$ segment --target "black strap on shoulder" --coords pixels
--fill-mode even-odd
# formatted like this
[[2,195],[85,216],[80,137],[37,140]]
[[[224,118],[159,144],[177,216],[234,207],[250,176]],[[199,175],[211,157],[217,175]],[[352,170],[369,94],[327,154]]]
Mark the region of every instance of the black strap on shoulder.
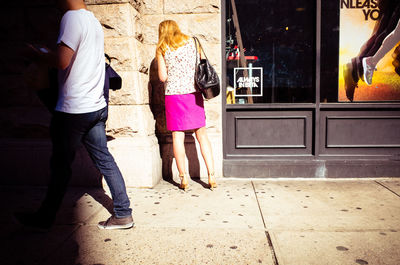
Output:
[[108,61],[109,66],[111,63],[111,59],[109,55],[105,53],[104,54],[105,56]]
[[199,45],[200,49],[200,53],[203,52],[203,53],[207,60],[208,60],[207,55],[206,55],[202,46],[199,40],[196,36],[193,36],[194,42],[195,40],[196,56],[196,63],[198,59],[197,58],[197,57],[199,53],[197,49],[197,42]]

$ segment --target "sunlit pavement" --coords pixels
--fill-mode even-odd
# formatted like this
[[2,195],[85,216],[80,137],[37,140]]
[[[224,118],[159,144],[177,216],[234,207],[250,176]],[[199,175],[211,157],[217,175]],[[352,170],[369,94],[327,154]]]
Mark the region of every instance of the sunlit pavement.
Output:
[[191,181],[189,190],[185,192],[178,189],[176,184],[163,181],[152,189],[128,188],[134,214],[135,228],[127,230],[98,230],[97,223],[109,217],[112,206],[108,193],[100,189],[70,188],[54,227],[48,233],[40,233],[21,227],[12,217],[12,212],[37,209],[46,189],[34,187],[0,187],[0,196],[2,204],[1,219],[1,255],[0,264],[142,264],[305,264],[391,264],[400,265],[400,179],[303,180],[256,180],[220,179],[218,188],[213,191],[206,189],[202,181]]

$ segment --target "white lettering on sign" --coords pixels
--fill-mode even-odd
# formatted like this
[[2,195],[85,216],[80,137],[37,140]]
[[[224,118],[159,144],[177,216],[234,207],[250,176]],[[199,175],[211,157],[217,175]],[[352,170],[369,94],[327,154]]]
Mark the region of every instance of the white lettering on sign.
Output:
[[236,97],[263,96],[263,67],[254,67],[250,66],[245,68],[240,67],[234,68],[234,77],[233,81],[234,87],[234,96]]
[[257,82],[258,83],[260,79],[259,77],[239,77],[237,81],[238,83],[239,88],[246,87],[257,88],[258,86]]

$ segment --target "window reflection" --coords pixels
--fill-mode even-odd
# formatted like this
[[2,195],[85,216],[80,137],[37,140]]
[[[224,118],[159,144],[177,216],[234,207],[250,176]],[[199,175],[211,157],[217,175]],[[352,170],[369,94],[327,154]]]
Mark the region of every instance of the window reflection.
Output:
[[315,94],[314,90],[315,40],[315,2],[303,0],[287,0],[283,1],[273,0],[227,0],[226,11],[226,56],[227,78],[227,104],[277,103],[289,103],[314,102]]

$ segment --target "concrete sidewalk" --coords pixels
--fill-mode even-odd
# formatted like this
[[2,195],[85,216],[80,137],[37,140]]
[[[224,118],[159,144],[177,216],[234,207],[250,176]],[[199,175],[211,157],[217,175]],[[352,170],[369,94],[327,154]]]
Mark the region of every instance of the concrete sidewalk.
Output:
[[191,181],[188,192],[180,191],[174,183],[162,182],[152,189],[128,188],[134,212],[135,228],[128,230],[111,231],[99,230],[96,223],[109,217],[112,206],[108,193],[100,189],[70,188],[55,225],[48,233],[43,234],[26,230],[13,221],[11,212],[37,209],[46,189],[29,187],[0,187],[1,210],[1,251],[0,264],[91,264],[117,265],[124,264],[277,264],[281,265],[322,264],[385,264],[400,265],[400,179],[315,180],[252,180],[220,179],[218,188],[213,191],[204,188],[201,181]]

